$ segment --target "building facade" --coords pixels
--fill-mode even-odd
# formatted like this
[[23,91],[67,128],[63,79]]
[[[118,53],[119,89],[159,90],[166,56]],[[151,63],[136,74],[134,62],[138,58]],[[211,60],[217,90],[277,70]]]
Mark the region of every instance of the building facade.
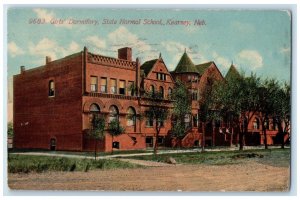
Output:
[[[141,64],[139,59],[132,60],[132,49],[127,47],[118,50],[118,58],[109,57],[90,53],[86,47],[82,51],[60,59],[52,61],[50,57],[46,57],[45,65],[33,69],[27,70],[22,65],[20,74],[14,76],[14,138],[14,148],[30,148],[55,150],[88,151],[94,150],[95,140],[91,139],[88,134],[91,127],[91,121],[94,115],[100,114],[105,117],[106,127],[112,120],[117,119],[125,130],[123,134],[113,137],[106,132],[105,138],[97,142],[98,151],[110,151],[114,149],[124,150],[141,149],[154,146],[155,138],[155,121],[142,116],[151,103],[144,93],[157,91],[162,94],[164,105],[171,110],[173,105],[170,97],[174,88],[176,79],[180,79],[187,87],[191,95],[192,110],[190,115],[187,115],[185,121],[188,127],[184,137],[179,139],[182,147],[191,147],[201,145],[202,133],[199,122],[199,100],[201,92],[214,80],[224,80],[222,75],[214,62],[195,65],[185,51],[174,72],[170,73],[161,56]],[[211,123],[206,127],[205,145],[228,145],[237,144],[238,138],[232,129],[228,131],[222,127],[220,123]],[[161,130],[157,140],[159,146],[174,146],[178,139],[173,137],[171,132],[172,122],[169,118],[161,124]],[[261,143],[261,128],[257,125],[260,142],[254,144]],[[273,143],[270,138],[269,143]]]

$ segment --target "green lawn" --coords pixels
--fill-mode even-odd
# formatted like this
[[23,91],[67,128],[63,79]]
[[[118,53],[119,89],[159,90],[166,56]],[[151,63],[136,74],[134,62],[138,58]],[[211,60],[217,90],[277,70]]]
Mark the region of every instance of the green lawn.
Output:
[[168,157],[171,157],[175,159],[177,163],[192,164],[198,164],[217,165],[236,164],[244,162],[250,160],[254,160],[266,164],[277,166],[290,166],[290,149],[266,149],[268,150],[261,149],[258,150],[231,151],[220,151],[199,153],[199,152],[188,153],[168,154],[160,154],[156,156],[152,155],[142,156],[125,157],[132,159],[149,160],[161,162],[165,162]]
[[[38,149],[12,149],[8,151],[10,152],[8,153],[16,153],[31,152],[48,153],[55,155],[60,154],[74,155],[89,156],[94,156],[94,152],[88,152],[64,151],[54,151]],[[154,150],[127,150],[125,151],[115,150],[112,152],[97,152],[97,156],[114,155],[125,154],[142,153],[152,152]]]
[[87,171],[93,169],[106,169],[129,168],[138,168],[143,166],[117,160],[109,159],[103,159],[95,161],[90,159],[70,158],[53,157],[45,156],[18,155],[14,155],[8,154],[8,173],[25,173],[34,172],[57,171]]

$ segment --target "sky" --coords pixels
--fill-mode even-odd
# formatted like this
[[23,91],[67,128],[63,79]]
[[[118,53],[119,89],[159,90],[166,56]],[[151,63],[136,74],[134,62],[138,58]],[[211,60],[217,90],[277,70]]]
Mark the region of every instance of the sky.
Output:
[[[167,67],[171,72],[175,68],[185,50],[195,64],[214,61],[224,76],[233,62],[239,71],[244,71],[248,76],[252,72],[264,78],[274,78],[280,81],[290,81],[291,53],[291,17],[289,12],[282,10],[198,10],[162,9],[126,9],[72,8],[30,8],[9,8],[7,19],[7,47],[8,93],[8,102],[12,101],[12,76],[19,73],[22,65],[29,69],[44,65],[46,56],[50,56],[53,60],[82,51],[85,45],[90,52],[107,56],[117,57],[117,49],[127,46],[133,49],[133,59],[139,57],[142,63],[148,60],[158,58],[160,53]],[[135,24],[120,24],[123,19],[141,23]],[[43,23],[37,24],[38,19]],[[103,24],[108,20],[110,24]],[[195,21],[200,22],[195,25]]]

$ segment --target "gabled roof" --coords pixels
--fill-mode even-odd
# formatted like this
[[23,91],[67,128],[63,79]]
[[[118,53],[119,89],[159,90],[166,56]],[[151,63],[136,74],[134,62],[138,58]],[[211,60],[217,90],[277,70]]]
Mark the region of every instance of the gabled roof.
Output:
[[227,73],[225,77],[226,80],[233,78],[237,78],[241,77],[241,76],[234,65],[232,63],[230,67],[230,68]]
[[195,67],[199,73],[201,76],[209,66],[211,66],[212,63],[213,65],[213,61],[212,61],[205,63],[196,65]]
[[189,57],[185,51],[181,58],[178,64],[177,65],[176,69],[173,71],[176,73],[185,73],[187,72],[198,73],[197,69],[196,69],[194,64]]
[[154,65],[157,61],[159,59],[152,59],[154,60],[145,61],[147,62],[143,63],[144,64],[140,66],[141,70],[144,70],[145,76],[147,76],[149,72],[150,72]]

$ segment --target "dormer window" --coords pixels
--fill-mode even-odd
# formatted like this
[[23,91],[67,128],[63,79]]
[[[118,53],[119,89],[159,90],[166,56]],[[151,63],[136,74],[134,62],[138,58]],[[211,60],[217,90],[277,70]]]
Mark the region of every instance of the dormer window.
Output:
[[51,97],[55,96],[55,85],[53,80],[51,80],[49,81],[48,96]]

